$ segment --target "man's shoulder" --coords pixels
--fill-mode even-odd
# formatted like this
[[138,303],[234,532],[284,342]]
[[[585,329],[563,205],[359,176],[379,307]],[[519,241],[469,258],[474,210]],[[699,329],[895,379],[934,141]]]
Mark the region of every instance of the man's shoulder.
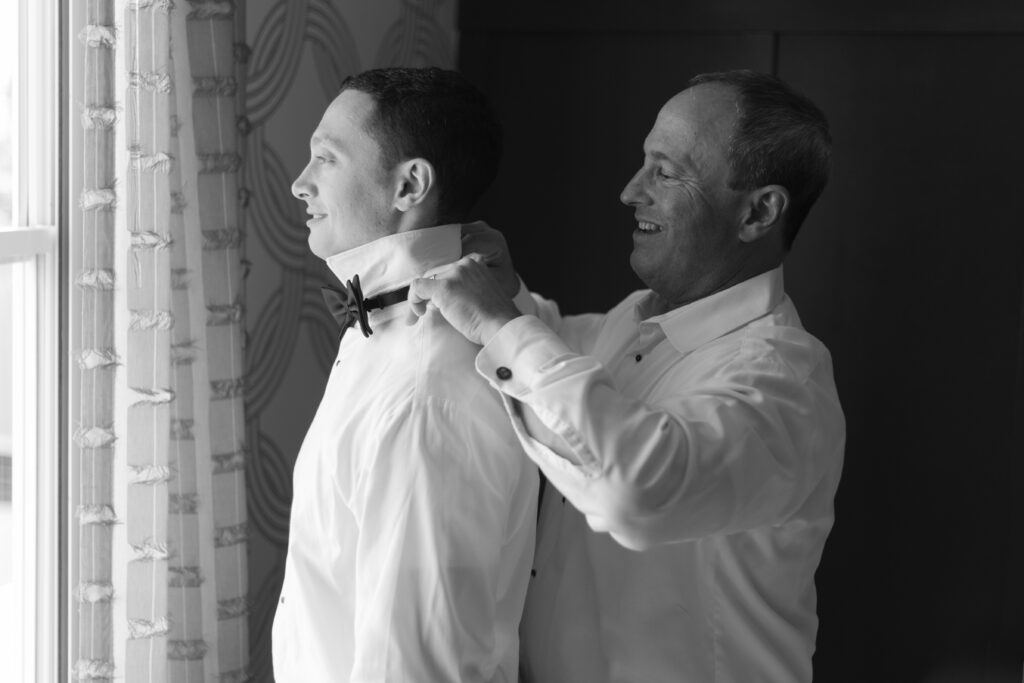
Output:
[[745,325],[721,341],[729,350],[722,362],[732,370],[755,372],[763,371],[801,383],[818,374],[825,372],[831,377],[831,357],[825,344],[803,327],[791,304],[784,302],[774,311]]
[[373,450],[383,441],[411,431],[423,431],[423,438],[432,438],[455,431],[469,438],[497,436],[514,441],[514,432],[499,395],[475,370],[475,360],[479,347],[471,343],[455,330],[434,310],[409,327],[397,320],[393,328],[382,326],[372,337],[374,348],[367,348],[364,353],[345,359],[348,369],[345,386],[352,394],[342,418],[346,428],[352,430],[352,439]]
[[423,316],[417,324],[418,328],[413,335],[411,352],[415,354],[414,363],[414,386],[410,399],[424,404],[440,402],[459,408],[469,409],[471,414],[479,413],[482,419],[493,419],[492,415],[500,414],[504,422],[508,422],[499,396],[485,379],[478,374],[475,367],[475,361],[481,347],[470,342],[456,330],[436,311],[432,311],[427,315]]
[[798,382],[803,382],[814,373],[824,369],[831,374],[831,360],[828,350],[822,342],[803,327],[791,303],[787,299],[771,311],[715,338],[704,342],[685,357],[684,366],[701,368],[710,375],[738,375],[766,373],[781,377],[786,376]]

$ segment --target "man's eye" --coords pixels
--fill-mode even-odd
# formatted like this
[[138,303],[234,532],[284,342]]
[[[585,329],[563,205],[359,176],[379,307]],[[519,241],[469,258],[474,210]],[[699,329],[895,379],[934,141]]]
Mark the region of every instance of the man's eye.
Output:
[[660,179],[669,179],[672,177],[671,176],[664,172],[662,169],[658,168],[655,172],[656,173],[656,177]]
[[330,163],[332,160],[329,158],[322,155],[316,155],[315,158],[318,163]]

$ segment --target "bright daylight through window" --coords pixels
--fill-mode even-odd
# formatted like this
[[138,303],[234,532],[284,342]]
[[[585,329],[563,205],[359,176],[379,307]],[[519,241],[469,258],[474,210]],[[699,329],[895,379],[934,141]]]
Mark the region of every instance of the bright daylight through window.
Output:
[[58,681],[58,519],[57,326],[58,319],[56,210],[57,194],[57,82],[58,0],[1,0],[0,5],[0,549],[0,679],[7,681]]
[[[16,135],[17,113],[16,84],[17,69],[16,22],[9,21],[8,10],[0,23],[0,42],[5,53],[0,59],[0,227],[13,226],[13,206],[15,191],[14,164],[17,139]],[[0,330],[0,548],[13,549],[14,537],[13,480],[13,399],[14,331],[12,325],[1,325]],[[14,566],[16,561],[14,553],[4,552],[0,557],[0,614],[14,614],[15,596]],[[0,267],[0,320],[11,320],[13,313],[13,271],[22,264],[4,262]],[[15,653],[7,651],[13,642],[15,623],[4,618],[0,623],[0,658],[7,662]]]

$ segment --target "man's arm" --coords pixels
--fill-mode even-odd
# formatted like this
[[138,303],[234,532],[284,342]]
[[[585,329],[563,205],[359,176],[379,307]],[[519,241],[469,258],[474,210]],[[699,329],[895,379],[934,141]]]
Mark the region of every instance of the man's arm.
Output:
[[597,359],[573,352],[540,321],[528,316],[513,320],[493,337],[477,358],[477,368],[505,397],[518,436],[551,483],[585,515],[592,529],[610,533],[621,545],[640,550],[656,545],[784,522],[800,508],[829,471],[834,471],[840,454],[821,451],[842,442],[842,415],[833,390],[813,377],[802,378],[772,355],[723,359],[702,376],[689,377],[676,394],[652,406],[621,393]]
[[610,532],[621,544],[635,549],[782,522],[798,509],[841,455],[829,452],[822,457],[816,449],[840,442],[844,424],[829,375],[824,381],[795,376],[782,361],[769,355],[757,362],[718,363],[706,378],[690,378],[671,399],[653,406],[623,395],[597,360],[566,345],[550,327],[533,316],[523,316],[502,302],[481,263],[465,258],[435,281],[413,283],[418,300],[432,302],[461,333],[486,345],[477,360],[478,370],[503,394],[516,431],[528,453],[555,487],[582,512],[594,530]]
[[[503,545],[517,528],[532,523],[534,506],[527,501],[515,506],[513,496],[536,496],[536,482],[520,482],[522,456],[516,443],[462,408],[440,399],[415,400],[391,420],[369,447],[374,449],[372,464],[362,476],[351,506],[359,527],[355,597],[355,662],[351,681],[414,680],[461,682],[493,680],[501,652],[508,653],[507,634],[497,633],[496,597],[503,592],[512,572],[521,572],[523,588],[532,557],[532,533],[516,555]],[[509,518],[512,509],[520,511],[518,518]]]
[[[496,307],[502,296],[511,300],[513,307],[505,310],[509,313],[535,315],[546,323],[571,347],[583,353],[587,353],[604,317],[603,314],[589,314],[563,317],[556,303],[529,292],[515,271],[506,240],[501,232],[492,228],[482,221],[463,224],[461,228],[462,256],[486,266],[489,277],[481,277],[485,290],[494,290],[494,296],[487,295]],[[418,290],[414,287],[411,299],[416,303]],[[442,280],[450,266],[439,270]],[[471,341],[481,341],[470,336]]]
[[[517,277],[515,289],[505,282],[506,276],[496,270],[482,254],[470,253],[454,263],[438,269],[429,277],[414,280],[411,284],[408,299],[410,306],[408,322],[412,324],[431,307],[439,309],[450,324],[471,342],[482,345],[506,323],[523,315],[533,315],[539,318],[573,348],[585,352],[590,349],[603,320],[605,314],[588,314],[563,317],[555,302],[531,294]],[[517,292],[514,296],[509,294],[513,289]]]

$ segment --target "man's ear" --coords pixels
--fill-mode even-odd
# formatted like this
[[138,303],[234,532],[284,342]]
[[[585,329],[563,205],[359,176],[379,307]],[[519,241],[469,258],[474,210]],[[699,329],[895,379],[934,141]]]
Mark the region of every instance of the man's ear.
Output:
[[759,239],[773,230],[781,231],[784,215],[789,207],[790,200],[789,191],[779,185],[767,185],[751,192],[748,196],[744,218],[740,228],[739,237],[741,241],[749,243]]
[[435,180],[435,171],[433,165],[424,158],[413,158],[400,163],[396,169],[395,176],[397,182],[394,206],[398,211],[405,212],[424,203],[434,186]]

